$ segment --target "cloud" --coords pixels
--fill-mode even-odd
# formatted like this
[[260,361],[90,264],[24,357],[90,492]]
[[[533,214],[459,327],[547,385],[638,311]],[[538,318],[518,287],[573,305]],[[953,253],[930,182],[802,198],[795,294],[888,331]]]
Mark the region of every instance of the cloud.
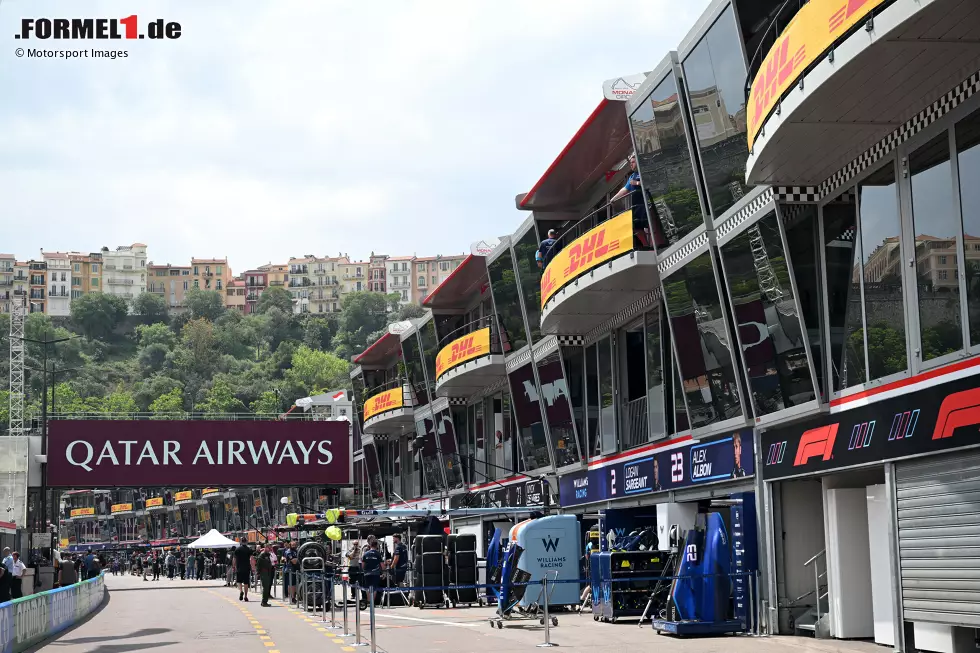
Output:
[[[140,20],[160,17],[182,23],[183,37],[169,42],[29,42],[47,48],[126,47],[129,57],[113,60],[10,59],[0,71],[5,100],[0,105],[0,170],[6,203],[3,246],[26,258],[42,248],[87,250],[139,241],[148,243],[153,260],[176,263],[194,256],[229,256],[235,271],[305,253],[348,252],[361,258],[371,251],[400,255],[462,252],[476,239],[512,231],[525,216],[513,208],[513,196],[530,188],[601,98],[603,79],[653,68],[681,40],[707,2],[647,1],[629,9],[576,0],[334,3],[280,1],[227,4],[160,2],[140,6]],[[6,1],[0,11],[0,34],[14,34],[22,16],[78,16],[75,3]],[[90,17],[118,16],[118,4],[88,4]]]

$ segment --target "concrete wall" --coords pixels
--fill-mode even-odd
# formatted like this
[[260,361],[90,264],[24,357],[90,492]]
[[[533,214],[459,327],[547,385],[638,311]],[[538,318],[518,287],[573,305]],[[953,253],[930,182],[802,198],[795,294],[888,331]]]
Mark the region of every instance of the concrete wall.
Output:
[[78,622],[94,611],[101,605],[105,595],[104,576],[0,604],[0,653],[16,653],[26,650]]

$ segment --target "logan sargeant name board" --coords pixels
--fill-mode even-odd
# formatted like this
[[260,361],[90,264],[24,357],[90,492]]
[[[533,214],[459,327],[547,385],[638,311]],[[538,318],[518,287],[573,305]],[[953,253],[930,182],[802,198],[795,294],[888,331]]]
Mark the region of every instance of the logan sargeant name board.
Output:
[[48,474],[49,485],[56,487],[179,485],[349,485],[351,481],[351,445],[347,422],[293,421],[173,421],[57,420],[49,423]]

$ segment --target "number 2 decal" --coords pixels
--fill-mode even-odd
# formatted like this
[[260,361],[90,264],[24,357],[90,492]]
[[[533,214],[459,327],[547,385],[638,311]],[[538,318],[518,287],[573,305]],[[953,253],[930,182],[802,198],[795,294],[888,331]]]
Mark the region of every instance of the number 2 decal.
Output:
[[611,495],[616,495],[616,469],[610,469],[610,485]]

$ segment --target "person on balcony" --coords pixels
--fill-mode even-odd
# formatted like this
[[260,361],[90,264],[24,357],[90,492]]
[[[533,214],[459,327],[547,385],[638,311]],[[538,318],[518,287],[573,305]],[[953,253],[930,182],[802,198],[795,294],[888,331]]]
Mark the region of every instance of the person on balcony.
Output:
[[652,245],[650,237],[650,229],[647,221],[645,196],[642,189],[640,175],[637,168],[637,161],[635,152],[628,157],[630,173],[626,180],[625,185],[611,198],[610,202],[614,203],[630,195],[630,206],[633,211],[632,219],[635,238],[642,249],[650,249]]
[[536,253],[535,258],[538,267],[544,269],[557,252],[556,245],[556,231],[553,229],[549,229],[546,239],[542,240]]

